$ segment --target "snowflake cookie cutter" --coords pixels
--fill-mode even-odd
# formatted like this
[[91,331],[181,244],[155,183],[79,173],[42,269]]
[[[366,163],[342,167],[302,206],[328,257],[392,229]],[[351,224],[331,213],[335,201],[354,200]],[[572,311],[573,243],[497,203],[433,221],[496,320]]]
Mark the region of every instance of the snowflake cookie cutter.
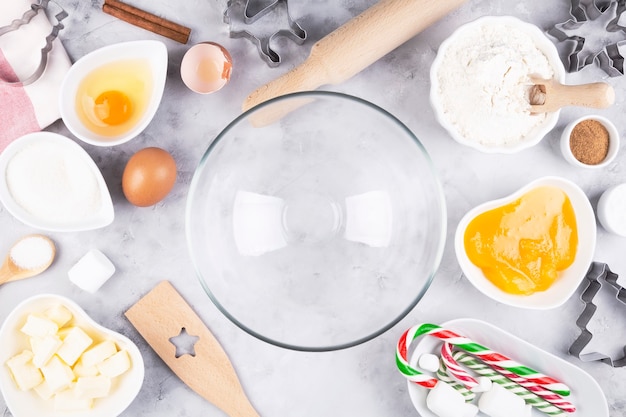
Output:
[[606,363],[613,367],[621,367],[626,365],[626,345],[624,348],[624,356],[618,359],[614,359],[607,355],[599,352],[581,353],[591,340],[593,336],[587,327],[597,309],[597,305],[593,303],[593,299],[603,287],[602,280],[609,286],[616,290],[616,298],[626,306],[626,288],[620,286],[617,282],[618,275],[614,273],[609,269],[608,265],[603,263],[593,262],[587,273],[586,278],[588,285],[581,295],[581,299],[585,304],[585,308],[575,323],[581,329],[581,333],[570,347],[569,353],[577,357],[584,362],[599,361]]
[[[626,27],[619,24],[620,19],[626,8],[626,0],[571,0],[570,14],[572,18],[549,29],[547,33],[565,45],[568,51],[566,66],[568,72],[576,72],[595,62],[611,77],[619,76],[624,74],[624,59],[619,50],[621,46],[626,46]],[[598,35],[600,40],[608,34],[619,33],[624,35],[622,39],[606,43],[600,50],[589,50],[586,44],[591,40],[577,34],[576,31],[592,21],[607,18],[611,19],[605,24],[605,33]]]
[[[257,46],[261,57],[270,67],[277,67],[281,62],[281,57],[271,46],[272,41],[279,36],[284,36],[299,45],[303,44],[307,36],[306,32],[296,21],[291,18],[288,7],[288,0],[273,0],[266,6],[254,11],[252,7],[255,0],[229,0],[224,15],[224,22],[230,24],[230,38],[247,38]],[[270,30],[263,33],[254,31],[253,24],[266,20],[271,22],[280,21],[280,26],[270,25]]]

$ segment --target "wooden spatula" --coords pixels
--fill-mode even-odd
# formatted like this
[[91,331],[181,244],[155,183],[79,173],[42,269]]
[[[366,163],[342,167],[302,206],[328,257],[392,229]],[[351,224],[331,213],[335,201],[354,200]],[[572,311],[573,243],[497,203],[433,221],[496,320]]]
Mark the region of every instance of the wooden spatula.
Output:
[[[218,407],[231,417],[259,417],[243,390],[232,364],[217,340],[182,297],[168,281],[163,281],[128,310],[125,315],[147,342],[180,379],[197,393]],[[169,340],[179,335],[183,328],[187,334],[200,337],[193,347],[196,355],[186,354],[176,357],[176,346]]]
[[530,95],[531,113],[537,113],[554,112],[565,106],[579,106],[595,108],[606,108],[613,104],[615,99],[615,93],[613,87],[606,83],[601,82],[578,85],[564,85],[553,79],[547,80],[534,77],[531,77],[531,82],[535,85],[531,88]]

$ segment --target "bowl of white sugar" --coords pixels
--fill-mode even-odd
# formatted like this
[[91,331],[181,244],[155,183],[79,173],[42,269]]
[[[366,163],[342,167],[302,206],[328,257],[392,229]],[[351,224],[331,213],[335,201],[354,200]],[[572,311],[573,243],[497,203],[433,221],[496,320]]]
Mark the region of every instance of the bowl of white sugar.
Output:
[[23,136],[9,144],[0,156],[0,199],[7,210],[20,221],[34,228],[51,231],[71,232],[101,228],[111,223],[114,218],[114,211],[110,194],[99,168],[83,148],[67,137],[52,132],[37,132]]
[[441,44],[430,71],[431,84],[430,99],[438,121],[457,142],[487,153],[514,153],[537,144],[557,123],[559,112],[531,114],[530,107],[531,75],[544,79],[554,79],[563,83],[565,76],[565,71],[555,46],[538,27],[509,16],[486,16],[461,26]]

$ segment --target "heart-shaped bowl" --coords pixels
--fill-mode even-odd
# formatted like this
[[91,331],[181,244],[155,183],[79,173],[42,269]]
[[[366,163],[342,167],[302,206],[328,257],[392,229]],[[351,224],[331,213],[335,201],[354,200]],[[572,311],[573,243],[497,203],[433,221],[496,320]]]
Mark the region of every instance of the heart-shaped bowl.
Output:
[[[142,356],[136,345],[129,339],[123,335],[99,325],[79,306],[71,300],[63,296],[52,294],[42,294],[28,298],[18,305],[8,316],[0,329],[0,365],[0,390],[13,417],[115,417],[121,414],[131,403],[139,392],[143,383],[145,369]],[[77,411],[71,412],[54,410],[54,400],[44,400],[33,390],[21,391],[16,385],[8,369],[4,364],[12,357],[29,348],[28,337],[19,331],[29,314],[37,313],[41,314],[44,310],[60,305],[65,307],[74,315],[69,324],[81,327],[96,343],[105,339],[113,341],[120,350],[126,350],[130,356],[131,367],[127,372],[113,379],[110,396],[95,399],[92,408],[86,411]]]
[[[594,212],[589,200],[581,188],[574,183],[563,178],[547,176],[533,181],[507,197],[486,202],[472,209],[460,220],[455,233],[455,246],[456,256],[464,275],[476,288],[489,297],[501,303],[521,308],[536,309],[548,309],[555,308],[563,304],[575,291],[585,276],[593,260],[596,241],[596,224]],[[527,295],[510,294],[500,289],[487,278],[481,269],[470,260],[465,249],[465,233],[470,222],[481,214],[513,202],[528,192],[542,186],[552,186],[560,189],[565,192],[571,202],[576,220],[578,239],[578,245],[573,263],[568,267],[558,272],[558,276],[556,280],[548,289]]]
[[[55,133],[42,131],[25,135],[9,144],[0,155],[0,200],[11,214],[25,224],[38,229],[61,232],[72,232],[96,229],[109,225],[114,219],[114,210],[110,194],[101,172],[93,160],[85,150],[73,140]],[[71,190],[71,196],[55,194],[55,190],[65,193]],[[66,180],[66,184],[59,183]]]
[[160,104],[166,80],[168,61],[167,49],[162,42],[153,40],[143,40],[118,43],[103,47],[87,54],[74,63],[66,75],[61,87],[60,100],[60,114],[67,128],[80,140],[95,146],[113,146],[127,142],[141,133],[152,120]]

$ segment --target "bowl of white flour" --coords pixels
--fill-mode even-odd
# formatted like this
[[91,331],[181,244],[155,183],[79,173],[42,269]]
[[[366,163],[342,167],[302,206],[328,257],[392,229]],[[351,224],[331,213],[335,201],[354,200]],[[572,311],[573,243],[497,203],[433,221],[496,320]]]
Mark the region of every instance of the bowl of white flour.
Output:
[[509,16],[486,16],[461,26],[441,44],[430,71],[431,84],[430,99],[438,121],[457,142],[487,153],[514,153],[537,144],[557,123],[559,112],[531,114],[529,94],[532,86],[529,76],[534,75],[544,79],[555,79],[562,83],[566,75],[555,46],[538,27]]

